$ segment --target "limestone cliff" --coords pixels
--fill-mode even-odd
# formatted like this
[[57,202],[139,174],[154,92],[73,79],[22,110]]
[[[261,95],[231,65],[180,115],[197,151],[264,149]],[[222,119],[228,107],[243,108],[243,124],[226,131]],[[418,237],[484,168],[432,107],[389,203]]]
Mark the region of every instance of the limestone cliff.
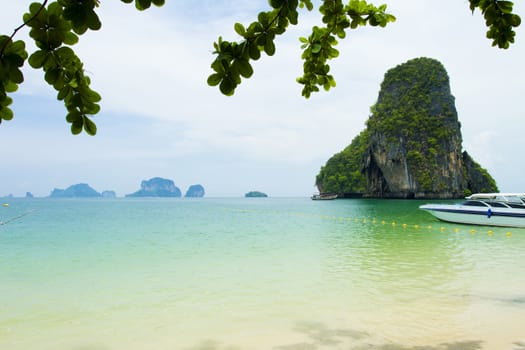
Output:
[[126,197],[181,197],[181,193],[180,189],[176,186],[172,180],[156,177],[149,180],[145,180],[141,182],[141,189],[131,194],[126,195]]
[[[367,122],[367,128],[346,149],[332,157],[322,169],[315,182],[321,192],[353,193],[361,193],[366,196],[378,198],[459,198],[470,192],[497,191],[496,183],[489,174],[468,156],[462,149],[462,138],[454,98],[451,93],[448,74],[442,64],[434,59],[420,58],[411,60],[392,69],[387,72],[382,83],[377,102],[371,109],[372,113]],[[334,158],[348,160],[343,168],[340,161],[336,161],[338,166],[329,165]],[[364,182],[366,186],[355,186]],[[354,185],[345,179],[352,179]]]
[[194,184],[196,185],[191,185],[188,189],[185,195],[186,198],[200,198],[204,197],[205,193],[205,190],[203,186],[199,184]]

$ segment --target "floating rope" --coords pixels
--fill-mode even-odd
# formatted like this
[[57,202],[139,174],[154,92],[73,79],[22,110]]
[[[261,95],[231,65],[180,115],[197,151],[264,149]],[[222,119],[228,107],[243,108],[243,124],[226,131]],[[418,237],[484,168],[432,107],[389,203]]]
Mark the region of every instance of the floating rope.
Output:
[[35,209],[33,209],[17,216],[10,218],[5,221],[0,221],[0,226],[5,225],[21,218],[35,211]]
[[[473,237],[478,232],[476,229],[468,226],[452,227],[448,224],[447,226],[439,226],[412,224],[406,222],[402,219],[410,219],[410,215],[398,216],[403,221],[388,221],[370,217],[346,217],[331,215],[327,215],[311,213],[297,212],[279,212],[271,210],[247,209],[229,208],[225,208],[226,211],[245,214],[252,213],[260,213],[270,215],[285,215],[293,217],[300,217],[305,218],[307,217],[336,222],[342,224],[359,224],[378,226],[391,226],[393,230],[401,229],[404,231],[427,232],[435,232],[446,233],[451,231],[458,235],[462,232],[469,232]],[[496,231],[504,230],[504,227],[496,227],[492,228],[487,228],[486,235],[492,238]],[[508,231],[504,231],[504,235],[507,239],[512,237],[512,232]],[[475,228],[482,230],[482,226]]]

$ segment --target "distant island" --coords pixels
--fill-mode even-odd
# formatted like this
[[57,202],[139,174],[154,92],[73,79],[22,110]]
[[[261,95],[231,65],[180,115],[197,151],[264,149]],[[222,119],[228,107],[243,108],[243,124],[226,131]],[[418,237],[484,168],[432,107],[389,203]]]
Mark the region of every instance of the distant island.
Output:
[[196,185],[191,185],[188,189],[185,195],[186,198],[200,198],[204,197],[205,193],[204,187],[203,186],[199,184],[194,184]]
[[143,180],[141,183],[141,188],[137,191],[131,194],[127,194],[126,197],[181,197],[181,192],[179,188],[174,184],[173,180],[166,179],[158,177],[155,177],[148,180]]
[[[181,190],[174,184],[173,180],[155,177],[141,182],[141,188],[137,191],[133,193],[125,195],[125,197],[165,197],[180,198],[182,195]],[[116,192],[111,190],[106,190],[99,192],[94,189],[89,185],[85,183],[79,183],[70,186],[65,189],[56,188],[52,190],[48,198],[117,198]],[[185,194],[184,198],[201,198],[205,196],[205,188],[200,184],[194,184],[189,187]],[[30,192],[26,192],[25,198],[34,198],[34,195]],[[14,198],[13,194],[9,194],[5,196],[0,196],[2,198],[10,199]]]
[[101,193],[98,192],[92,188],[88,184],[82,183],[73,185],[65,189],[54,189],[51,193],[49,197],[54,198],[91,198],[102,197]]
[[245,198],[265,198],[269,196],[265,193],[257,191],[251,191],[245,194]]
[[105,198],[116,198],[117,196],[116,197],[116,192],[114,191],[103,191],[101,194],[102,197]]

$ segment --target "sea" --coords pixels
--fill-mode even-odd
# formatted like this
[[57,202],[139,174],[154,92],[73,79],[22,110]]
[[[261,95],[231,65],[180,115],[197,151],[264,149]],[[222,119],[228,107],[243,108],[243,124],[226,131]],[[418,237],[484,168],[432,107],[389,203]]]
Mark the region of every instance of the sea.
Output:
[[417,208],[428,201],[359,199],[316,201],[305,198],[230,198],[168,199],[152,198],[82,199],[3,199],[0,208],[0,350],[314,350],[333,349],[356,350],[525,350],[525,229],[501,228],[442,223]]

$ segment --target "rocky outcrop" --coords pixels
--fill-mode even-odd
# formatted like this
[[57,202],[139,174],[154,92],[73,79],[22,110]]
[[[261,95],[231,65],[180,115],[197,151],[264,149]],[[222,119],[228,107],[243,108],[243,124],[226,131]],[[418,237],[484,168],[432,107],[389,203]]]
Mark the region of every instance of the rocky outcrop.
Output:
[[116,198],[117,196],[116,197],[116,193],[117,192],[113,191],[106,190],[101,193],[101,196],[104,198]]
[[73,185],[65,189],[54,189],[51,193],[49,197],[54,198],[91,198],[100,197],[102,195],[88,185],[88,184],[83,183],[79,184]]
[[465,170],[466,176],[466,184],[471,193],[495,192],[497,188],[496,184],[493,178],[488,174],[486,170],[481,167],[478,163],[477,164],[465,150],[463,153],[463,162]]
[[194,185],[191,185],[188,189],[185,195],[185,197],[190,198],[200,198],[204,197],[205,193],[204,187],[202,185],[198,184]]
[[126,195],[126,197],[181,197],[181,193],[180,189],[176,186],[172,180],[156,177],[149,180],[145,180],[141,182],[141,189],[131,194]]
[[379,198],[458,198],[470,193],[485,191],[497,191],[497,187],[492,177],[462,150],[462,138],[454,98],[451,93],[448,74],[442,64],[434,59],[418,58],[407,62],[392,69],[387,72],[382,83],[377,102],[371,109],[372,114],[368,120],[366,130],[353,140],[351,145],[328,161],[315,180],[320,191],[338,193],[342,196],[346,193],[361,193],[365,196]]

